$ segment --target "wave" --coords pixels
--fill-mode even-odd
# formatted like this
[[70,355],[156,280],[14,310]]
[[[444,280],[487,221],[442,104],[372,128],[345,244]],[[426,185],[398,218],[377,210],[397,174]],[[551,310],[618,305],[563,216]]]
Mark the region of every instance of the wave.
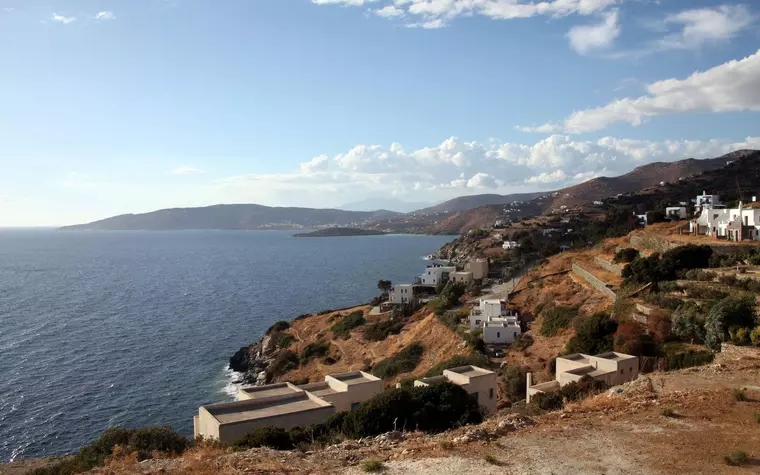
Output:
[[237,400],[238,391],[244,385],[237,381],[242,381],[244,373],[237,372],[230,369],[226,363],[223,372],[225,377],[226,383],[221,392],[227,395],[233,400]]

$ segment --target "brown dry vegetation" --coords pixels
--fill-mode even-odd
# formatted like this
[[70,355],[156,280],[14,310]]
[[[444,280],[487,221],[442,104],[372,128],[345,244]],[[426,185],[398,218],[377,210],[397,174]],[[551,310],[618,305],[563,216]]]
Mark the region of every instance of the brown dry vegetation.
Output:
[[279,381],[300,381],[307,378],[312,382],[322,380],[325,374],[364,369],[396,353],[413,342],[420,342],[425,349],[422,359],[414,371],[400,376],[385,383],[392,384],[405,377],[422,375],[433,366],[456,355],[467,354],[468,350],[461,338],[441,323],[429,309],[423,308],[411,317],[400,334],[390,336],[383,341],[368,342],[363,339],[363,326],[351,331],[349,340],[334,337],[329,327],[340,320],[341,316],[362,309],[369,324],[389,317],[385,315],[368,316],[369,307],[364,306],[323,315],[314,315],[292,322],[290,327],[286,332],[294,336],[296,340],[290,349],[298,354],[307,344],[322,340],[331,343],[330,356],[337,360],[335,364],[325,365],[322,358],[314,359],[306,365],[278,377]]

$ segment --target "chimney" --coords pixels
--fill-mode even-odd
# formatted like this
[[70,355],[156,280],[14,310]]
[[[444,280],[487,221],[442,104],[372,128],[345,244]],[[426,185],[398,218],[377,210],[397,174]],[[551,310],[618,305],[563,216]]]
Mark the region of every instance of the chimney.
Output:
[[532,385],[532,372],[531,374],[530,372],[526,374],[526,403],[530,403],[530,395],[529,390]]

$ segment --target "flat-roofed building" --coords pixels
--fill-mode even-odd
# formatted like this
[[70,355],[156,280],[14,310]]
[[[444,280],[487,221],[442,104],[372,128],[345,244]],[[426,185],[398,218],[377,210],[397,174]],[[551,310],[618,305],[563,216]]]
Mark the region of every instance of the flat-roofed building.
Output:
[[473,282],[473,272],[458,271],[458,272],[451,273],[449,277],[452,282],[456,282],[461,283],[467,286],[471,285]]
[[489,412],[495,412],[497,404],[497,380],[496,375],[493,371],[470,365],[444,370],[442,375],[419,379],[414,382],[414,386],[418,387],[423,386],[428,386],[447,381],[456,384],[464,389],[469,394],[473,395],[476,401]]
[[599,381],[603,381],[610,386],[618,385],[638,378],[638,357],[615,352],[608,352],[593,356],[579,353],[558,357],[556,361],[555,381],[532,385],[532,374],[528,372],[526,384],[527,390],[526,401],[530,402],[531,397],[536,394],[555,391],[572,382],[576,382],[587,376]]
[[259,427],[272,426],[288,429],[299,426],[303,427],[324,422],[334,413],[350,410],[360,403],[369,399],[383,391],[383,382],[375,376],[359,371],[325,376],[326,381],[298,386],[288,383],[280,383],[262,386],[240,388],[237,402],[200,406],[198,415],[194,417],[194,434],[226,443],[234,442]]
[[480,280],[484,279],[488,277],[489,270],[489,266],[488,259],[484,258],[477,258],[469,261],[465,263],[464,270],[468,272],[472,272],[474,280]]

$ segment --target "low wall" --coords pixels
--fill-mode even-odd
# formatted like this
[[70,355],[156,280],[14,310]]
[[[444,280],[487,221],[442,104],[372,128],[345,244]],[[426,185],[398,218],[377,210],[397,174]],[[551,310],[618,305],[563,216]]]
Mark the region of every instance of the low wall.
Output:
[[572,268],[573,272],[584,280],[595,289],[602,293],[604,295],[611,298],[614,302],[617,297],[614,291],[608,287],[607,287],[606,283],[601,280],[575,263],[573,263]]
[[621,276],[622,274],[622,267],[607,260],[601,258],[597,256],[595,259],[596,264],[608,271],[616,275]]
[[727,357],[734,358],[749,357],[760,358],[760,348],[751,346],[738,346],[728,343],[721,343],[721,354]]
[[669,250],[682,245],[655,236],[641,236],[638,235],[630,237],[630,246],[640,251],[647,250],[655,252],[663,253]]

